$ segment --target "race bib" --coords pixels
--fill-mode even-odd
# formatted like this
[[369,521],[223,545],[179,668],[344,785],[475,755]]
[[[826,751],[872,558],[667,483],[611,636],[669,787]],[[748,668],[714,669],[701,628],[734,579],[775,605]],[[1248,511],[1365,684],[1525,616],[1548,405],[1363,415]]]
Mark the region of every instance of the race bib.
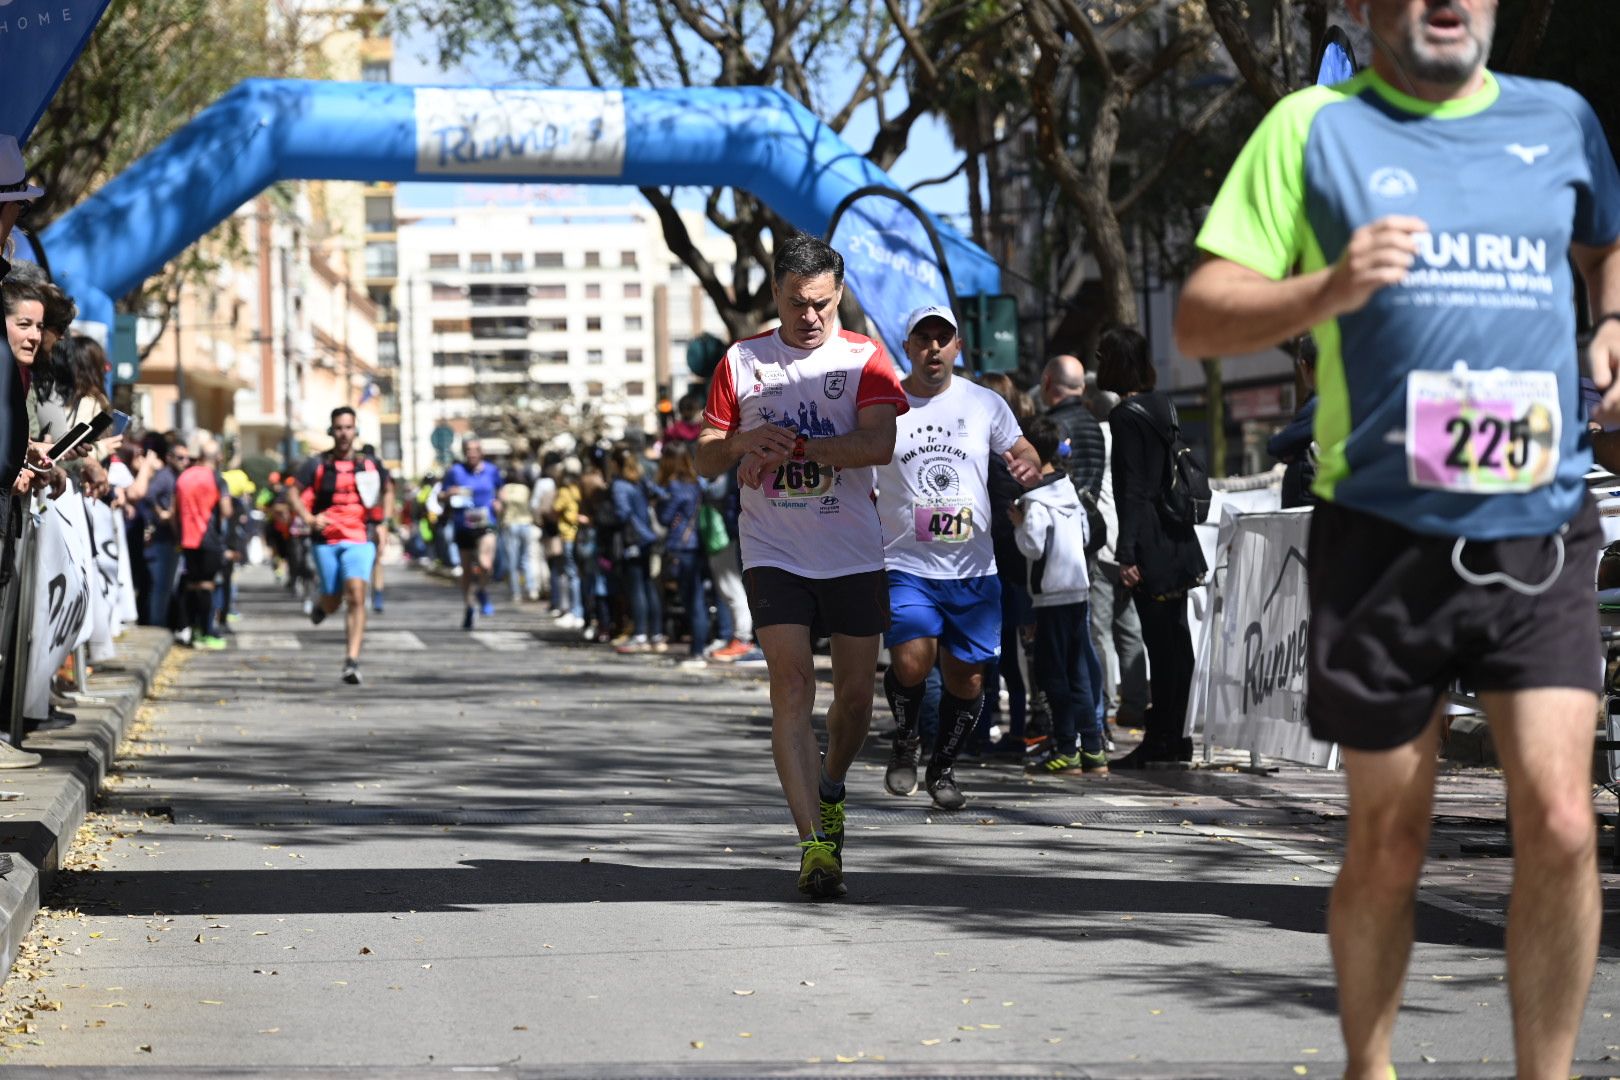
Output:
[[914,534],[916,541],[924,543],[959,543],[971,540],[974,535],[973,506],[950,503],[916,503],[914,507]]
[[764,495],[773,502],[791,502],[823,497],[829,493],[835,480],[835,468],[808,460],[791,460],[781,464],[763,486]]
[[1451,372],[1412,371],[1407,380],[1406,449],[1409,481],[1416,487],[1470,494],[1526,493],[1552,482],[1557,472],[1562,423],[1557,377],[1551,372],[1474,371],[1459,363]]
[[452,493],[449,497],[449,506],[453,509],[463,509],[470,506],[472,500],[469,495],[456,493]]
[[468,507],[463,514],[463,523],[466,528],[486,528],[490,522],[490,515],[487,507]]

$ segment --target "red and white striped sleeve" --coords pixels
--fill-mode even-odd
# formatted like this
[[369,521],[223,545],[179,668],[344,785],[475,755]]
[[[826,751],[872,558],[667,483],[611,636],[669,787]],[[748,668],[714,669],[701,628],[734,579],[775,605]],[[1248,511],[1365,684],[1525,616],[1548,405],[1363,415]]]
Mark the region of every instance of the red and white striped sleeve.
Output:
[[873,352],[862,370],[856,398],[857,410],[877,405],[894,405],[898,416],[909,411],[909,403],[893,365],[881,343],[872,341]]
[[735,429],[739,424],[738,407],[734,373],[735,362],[734,347],[724,355],[711,380],[704,416],[705,422],[719,430],[728,432]]

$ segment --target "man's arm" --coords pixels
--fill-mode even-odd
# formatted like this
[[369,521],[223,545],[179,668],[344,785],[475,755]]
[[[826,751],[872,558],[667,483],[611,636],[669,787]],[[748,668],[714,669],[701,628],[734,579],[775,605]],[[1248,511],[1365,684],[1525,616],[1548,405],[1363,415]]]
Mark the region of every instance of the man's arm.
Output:
[[697,440],[695,462],[699,473],[706,478],[712,478],[728,471],[750,453],[757,453],[768,456],[779,455],[777,464],[791,454],[796,444],[796,434],[789,429],[773,424],[763,424],[747,431],[733,429],[728,432],[706,423]]
[[1035,487],[1041,480],[1041,467],[1038,455],[1027,438],[1020,436],[1010,449],[1002,455],[1010,474],[1025,488]]
[[1174,331],[1177,348],[1188,358],[1241,355],[1272,347],[1326,321],[1362,308],[1377,290],[1400,282],[1415,261],[1416,235],[1427,231],[1427,225],[1418,218],[1391,215],[1356,230],[1340,259],[1332,267],[1276,280],[1232,260],[1212,257],[1197,267],[1185,284],[1177,308]]
[[[1594,384],[1604,395],[1592,419],[1604,423],[1620,421],[1620,366],[1620,320],[1611,319],[1598,324],[1588,351],[1588,358]],[[1572,255],[1585,281],[1594,320],[1602,319],[1604,315],[1620,314],[1620,242],[1607,248],[1596,248],[1578,244],[1572,246]]]
[[857,430],[848,434],[804,441],[805,459],[838,468],[886,465],[892,460],[896,435],[898,408],[893,405],[874,404],[859,410]]

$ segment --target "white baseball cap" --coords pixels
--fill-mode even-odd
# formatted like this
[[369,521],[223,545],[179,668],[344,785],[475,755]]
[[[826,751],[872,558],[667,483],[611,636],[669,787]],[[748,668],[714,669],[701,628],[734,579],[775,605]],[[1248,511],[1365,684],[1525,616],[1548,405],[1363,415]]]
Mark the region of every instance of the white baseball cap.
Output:
[[[27,178],[27,168],[16,137],[0,133],[0,187],[7,187],[25,182]],[[30,184],[18,190],[10,191],[0,191],[0,202],[33,200],[44,195],[44,188]]]
[[910,336],[920,322],[929,317],[934,317],[942,319],[954,330],[958,329],[958,324],[954,315],[948,307],[933,305],[916,309],[907,317],[906,326],[906,337]]

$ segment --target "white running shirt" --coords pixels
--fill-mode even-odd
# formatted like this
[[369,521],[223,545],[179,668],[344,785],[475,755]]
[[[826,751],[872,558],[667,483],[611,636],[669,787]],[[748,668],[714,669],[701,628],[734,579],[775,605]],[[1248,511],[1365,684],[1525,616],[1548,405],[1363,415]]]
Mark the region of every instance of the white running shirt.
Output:
[[927,399],[906,394],[910,409],[898,422],[895,454],[890,464],[878,470],[878,509],[884,529],[886,568],[930,579],[953,580],[995,575],[987,478],[989,455],[1006,453],[1022,435],[1014,413],[1001,396],[956,374],[943,393]]
[[[721,431],[750,430],[771,422],[813,439],[850,434],[857,429],[860,409],[889,404],[904,414],[908,402],[882,344],[854,332],[840,331],[814,351],[791,347],[774,330],[736,343],[728,349],[711,382],[704,420]],[[775,567],[806,578],[826,579],[883,569],[882,535],[873,501],[874,469],[869,466],[838,469],[808,461],[789,461],[757,489],[741,488],[739,527],[742,567]]]

